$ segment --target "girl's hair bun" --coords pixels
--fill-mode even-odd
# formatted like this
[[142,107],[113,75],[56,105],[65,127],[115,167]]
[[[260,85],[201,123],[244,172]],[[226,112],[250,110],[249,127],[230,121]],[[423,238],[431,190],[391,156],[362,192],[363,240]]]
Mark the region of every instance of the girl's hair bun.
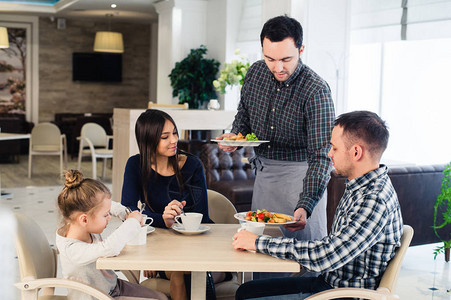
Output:
[[68,188],[74,188],[78,187],[83,180],[83,174],[77,170],[69,170],[64,173],[65,178],[65,187]]

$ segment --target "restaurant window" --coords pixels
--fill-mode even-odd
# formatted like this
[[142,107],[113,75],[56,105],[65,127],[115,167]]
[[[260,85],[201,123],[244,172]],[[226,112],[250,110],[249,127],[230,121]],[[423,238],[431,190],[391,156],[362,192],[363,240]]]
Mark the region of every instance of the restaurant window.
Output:
[[369,1],[353,1],[351,37],[348,94],[346,111],[362,109],[374,111],[388,122],[391,137],[388,148],[382,160],[388,163],[440,164],[451,161],[451,141],[448,137],[449,113],[451,109],[451,92],[449,88],[449,81],[451,77],[451,1],[435,1],[419,0],[399,1],[397,6],[392,4],[398,1]]

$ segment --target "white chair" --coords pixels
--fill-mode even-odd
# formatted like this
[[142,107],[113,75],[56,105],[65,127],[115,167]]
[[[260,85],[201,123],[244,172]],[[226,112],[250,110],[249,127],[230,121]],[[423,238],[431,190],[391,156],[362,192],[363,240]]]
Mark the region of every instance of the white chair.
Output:
[[81,170],[81,162],[83,156],[91,156],[92,162],[92,178],[95,179],[97,178],[97,165],[96,163],[98,158],[103,158],[103,165],[102,178],[106,177],[105,176],[106,164],[108,158],[113,158],[113,150],[109,149],[109,145],[110,141],[113,137],[106,134],[106,133],[103,127],[96,123],[85,123],[81,129],[80,137],[76,137],[80,142],[79,148],[78,163],[78,170]]
[[350,297],[374,300],[383,300],[400,299],[396,294],[394,294],[403,259],[412,239],[414,232],[412,227],[408,225],[404,225],[403,230],[403,234],[401,240],[401,246],[397,250],[395,255],[389,263],[383,275],[380,283],[377,289],[373,290],[360,288],[339,288],[328,290],[318,293],[306,298],[306,300],[321,300],[342,298]]
[[32,170],[33,165],[32,160],[33,155],[60,155],[60,177],[63,173],[63,156],[64,158],[64,165],[67,166],[67,147],[66,138],[65,134],[61,134],[60,129],[55,125],[51,123],[46,122],[44,123],[39,123],[32,129],[29,146],[28,176],[28,178],[31,178]]
[[[17,221],[16,249],[19,265],[21,282],[14,285],[22,291],[22,300],[30,300],[34,299],[47,300],[60,300],[67,299],[68,296],[54,295],[54,288],[59,287],[78,290],[101,300],[107,300],[114,299],[102,291],[90,285],[77,281],[59,278],[56,278],[57,270],[57,250],[50,246],[44,233],[37,223],[27,216],[20,214],[14,214]],[[41,297],[37,294],[42,290]]]

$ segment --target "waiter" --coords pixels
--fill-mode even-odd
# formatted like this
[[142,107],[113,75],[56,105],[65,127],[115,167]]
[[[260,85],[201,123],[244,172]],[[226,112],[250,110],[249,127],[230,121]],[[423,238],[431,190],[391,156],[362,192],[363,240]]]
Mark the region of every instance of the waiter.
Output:
[[[247,72],[241,92],[241,98],[231,132],[221,135],[218,139],[233,136],[239,133],[245,134],[254,133],[258,139],[270,141],[261,145],[255,149],[256,156],[249,160],[256,172],[252,202],[252,210],[261,209],[293,215],[296,223],[284,226],[283,231],[285,236],[308,240],[320,239],[327,234],[326,201],[325,190],[330,177],[331,162],[327,155],[335,115],[330,89],[326,82],[301,61],[300,57],[304,50],[302,26],[298,21],[287,16],[279,16],[269,20],[264,24],[260,37],[264,59],[254,63]],[[220,145],[221,150],[232,152],[238,148]]]

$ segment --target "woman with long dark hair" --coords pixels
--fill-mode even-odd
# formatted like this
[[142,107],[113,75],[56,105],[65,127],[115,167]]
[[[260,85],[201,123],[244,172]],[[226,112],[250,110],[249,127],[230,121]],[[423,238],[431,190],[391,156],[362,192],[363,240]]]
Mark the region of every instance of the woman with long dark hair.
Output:
[[125,170],[121,203],[133,210],[138,208],[138,202],[145,203],[146,207],[143,213],[154,219],[153,226],[163,228],[170,228],[174,222],[174,217],[181,213],[181,207],[186,212],[197,212],[203,214],[202,223],[211,223],[208,214],[208,206],[205,177],[201,161],[197,157],[177,150],[178,134],[176,125],[170,115],[160,110],[149,109],[140,115],[136,123],[135,132],[139,150],[139,154],[130,157],[127,162]]
[[[171,228],[174,223],[174,218],[182,212],[182,207],[185,212],[197,212],[203,214],[202,223],[212,223],[208,215],[208,205],[206,181],[202,163],[198,158],[188,153],[177,150],[178,134],[176,124],[169,114],[159,110],[149,109],[140,115],[136,123],[135,132],[140,154],[129,157],[125,169],[121,203],[125,206],[129,207],[132,211],[138,209],[138,201],[145,205],[144,214],[153,218],[153,226],[164,228]],[[157,273],[161,276],[171,280],[171,299],[187,299],[187,294],[185,289],[184,272],[164,272],[146,271],[145,276],[154,277]],[[219,281],[225,278],[222,272],[222,277]]]

